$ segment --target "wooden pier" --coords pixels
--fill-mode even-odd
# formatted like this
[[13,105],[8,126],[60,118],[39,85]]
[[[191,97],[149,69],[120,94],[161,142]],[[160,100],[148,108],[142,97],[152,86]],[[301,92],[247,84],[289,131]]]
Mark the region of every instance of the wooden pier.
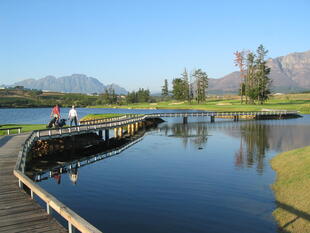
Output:
[[19,135],[14,137],[8,136],[2,137],[0,140],[0,210],[0,232],[67,232],[67,230],[62,226],[36,203],[26,192],[20,189],[18,185],[18,181],[13,174],[18,154],[21,147],[28,135]]

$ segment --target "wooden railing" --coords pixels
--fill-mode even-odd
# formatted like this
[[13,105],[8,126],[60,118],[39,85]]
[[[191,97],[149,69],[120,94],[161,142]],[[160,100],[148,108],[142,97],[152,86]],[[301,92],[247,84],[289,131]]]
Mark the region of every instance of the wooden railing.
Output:
[[47,207],[47,212],[50,213],[50,208],[54,209],[57,213],[68,221],[68,226],[69,232],[72,232],[74,228],[75,228],[82,232],[102,232],[96,228],[89,223],[84,219],[63,204],[54,197],[39,186],[33,181],[24,174],[25,170],[25,165],[28,152],[31,150],[32,144],[42,136],[42,132],[47,132],[47,135],[50,136],[55,132],[58,134],[69,132],[73,132],[75,128],[79,132],[99,129],[106,128],[113,128],[121,126],[132,123],[138,122],[145,119],[146,115],[134,118],[128,119],[124,119],[114,122],[109,122],[98,124],[87,125],[83,125],[76,127],[70,127],[62,128],[55,130],[37,130],[32,132],[25,141],[21,151],[19,153],[16,165],[14,171],[14,175],[18,178],[20,187],[25,185],[29,188],[31,193],[31,198],[35,194],[39,197],[46,203]]
[[56,135],[69,136],[77,132],[80,134],[84,132],[88,132],[92,130],[107,129],[119,127],[137,122],[142,121],[148,117],[147,115],[138,116],[140,117],[127,118],[121,119],[117,121],[88,124],[70,127],[64,127],[56,129],[52,129],[40,130],[32,131],[34,132],[36,137],[38,138],[47,137],[51,137]]
[[10,135],[10,131],[13,130],[17,130],[20,135],[22,127],[12,127],[10,128],[0,128],[0,131],[7,131],[7,135]]
[[36,133],[34,130],[28,137],[25,141],[21,151],[19,153],[14,171],[13,172],[17,178],[19,183],[19,187],[23,188],[24,185],[28,187],[30,191],[31,198],[34,198],[34,195],[36,195],[42,200],[46,203],[46,210],[48,214],[51,214],[51,210],[56,211],[62,217],[67,220],[69,233],[73,233],[75,228],[76,229],[83,233],[98,233],[102,232],[92,225],[72,210],[62,203],[52,195],[43,189],[28,177],[24,174],[25,166],[25,162],[29,151],[36,137]]
[[122,120],[127,118],[131,118],[141,116],[141,114],[128,114],[121,116],[117,117],[103,118],[94,119],[90,120],[86,120],[80,121],[80,124],[85,125],[93,124],[97,124],[106,122],[110,122]]
[[98,233],[102,232],[88,222],[62,203],[57,199],[35,183],[23,173],[17,170],[14,170],[14,175],[18,178],[20,188],[22,188],[25,184],[30,190],[32,200],[35,194],[42,199],[46,204],[46,209],[48,214],[51,214],[52,209],[58,213],[58,214],[68,221],[68,228],[69,232],[74,232],[74,227],[81,232],[90,233]]

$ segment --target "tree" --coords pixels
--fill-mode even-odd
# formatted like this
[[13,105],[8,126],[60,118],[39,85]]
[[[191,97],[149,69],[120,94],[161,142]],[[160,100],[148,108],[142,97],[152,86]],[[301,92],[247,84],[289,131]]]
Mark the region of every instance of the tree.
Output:
[[179,78],[175,78],[172,83],[173,87],[172,94],[173,92],[173,97],[177,100],[184,100],[184,84],[183,79]]
[[191,101],[190,94],[190,87],[188,73],[185,67],[183,74],[182,72],[183,88],[183,95],[184,99],[190,102]]
[[167,79],[164,80],[164,85],[162,87],[162,97],[167,98],[169,96],[168,83]]
[[198,103],[202,102],[200,101],[205,101],[206,97],[206,93],[208,86],[208,78],[207,74],[200,69],[196,70],[195,69],[193,76],[195,79],[196,85],[196,98]]
[[240,71],[243,78],[244,82],[241,82],[241,87],[240,89],[241,95],[245,94],[246,98],[246,103],[253,104],[257,102],[262,104],[268,99],[270,92],[271,79],[269,77],[270,69],[266,63],[265,58],[268,52],[262,44],[257,48],[256,55],[252,52],[247,52],[245,63],[244,62],[244,51],[242,55],[242,53],[237,51],[235,54],[236,58],[234,63],[239,66]]
[[[237,51],[234,53],[235,57],[235,61],[234,59],[235,65],[239,67],[241,81],[240,84],[240,88],[239,92],[241,97],[241,105],[243,102],[243,96],[245,95],[245,91],[246,83],[245,85],[246,80],[245,67],[245,51],[240,51],[242,52]],[[247,96],[246,98],[246,103],[247,101]]]
[[255,62],[256,64],[256,75],[258,88],[259,90],[257,94],[257,100],[258,100],[260,104],[262,104],[269,98],[270,90],[271,80],[268,76],[271,70],[266,64],[265,58],[268,52],[268,50],[266,50],[262,44],[258,47],[257,52],[257,58]]
[[150,100],[150,91],[147,89],[139,88],[139,90],[137,92],[133,91],[127,95],[126,99],[127,103],[134,103],[145,102],[149,102]]
[[247,64],[246,83],[246,88],[245,86],[246,93],[245,93],[249,98],[249,103],[253,105],[254,101],[257,97],[256,75],[255,59],[255,55],[253,52],[249,52],[247,55],[246,66]]

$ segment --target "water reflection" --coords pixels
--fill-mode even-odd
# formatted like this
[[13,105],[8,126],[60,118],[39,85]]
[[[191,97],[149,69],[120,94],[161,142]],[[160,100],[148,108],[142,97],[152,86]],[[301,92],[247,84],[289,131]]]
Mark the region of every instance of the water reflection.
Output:
[[69,177],[72,183],[75,184],[77,183],[78,177],[78,166],[76,165],[72,168],[71,168],[68,174],[69,174]]
[[194,145],[196,148],[200,149],[204,146],[205,146],[208,140],[208,125],[204,122],[197,122],[195,123],[191,123],[187,124],[177,123],[171,125],[169,124],[165,124],[159,127],[159,131],[165,135],[166,136],[180,138],[185,149],[190,144]]
[[250,167],[256,164],[257,171],[262,174],[264,167],[264,160],[266,152],[269,148],[269,144],[268,137],[270,133],[270,127],[266,125],[260,124],[244,124],[240,126],[240,146],[239,150],[235,152],[235,165],[238,167]]
[[[91,155],[86,155],[82,154],[78,155],[74,154],[73,159],[62,164],[57,166],[51,164],[50,167],[47,163],[47,168],[43,171],[39,172],[35,172],[35,167],[29,167],[28,175],[34,180],[38,182],[49,179],[50,178],[54,178],[57,184],[61,184],[61,175],[67,173],[70,180],[73,184],[77,184],[77,182],[79,175],[78,170],[82,167],[95,163],[99,161],[119,154],[133,145],[141,141],[145,135],[144,133],[139,135],[138,134],[129,141],[120,146],[114,148],[106,151]],[[76,159],[76,156],[79,156],[79,159]]]
[[246,168],[255,166],[258,173],[262,174],[264,170],[266,153],[270,150],[282,152],[309,145],[310,129],[310,124],[290,124],[290,122],[294,122],[296,120],[270,120],[268,121],[252,121],[236,122],[220,121],[215,123],[195,122],[184,124],[180,123],[166,124],[159,126],[159,131],[166,136],[180,138],[182,144],[184,148],[187,148],[189,144],[193,145],[195,148],[200,149],[207,146],[208,137],[212,135],[215,131],[219,131],[225,134],[240,140],[239,147],[234,154],[235,157],[234,162],[235,167],[240,168]]

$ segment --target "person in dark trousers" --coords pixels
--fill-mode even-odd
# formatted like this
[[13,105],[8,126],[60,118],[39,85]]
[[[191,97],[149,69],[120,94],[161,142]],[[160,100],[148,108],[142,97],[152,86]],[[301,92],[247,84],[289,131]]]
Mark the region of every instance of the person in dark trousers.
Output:
[[72,126],[73,120],[74,122],[76,127],[78,124],[78,117],[77,112],[75,108],[75,106],[72,106],[71,110],[69,111],[68,118],[70,121],[70,127]]

